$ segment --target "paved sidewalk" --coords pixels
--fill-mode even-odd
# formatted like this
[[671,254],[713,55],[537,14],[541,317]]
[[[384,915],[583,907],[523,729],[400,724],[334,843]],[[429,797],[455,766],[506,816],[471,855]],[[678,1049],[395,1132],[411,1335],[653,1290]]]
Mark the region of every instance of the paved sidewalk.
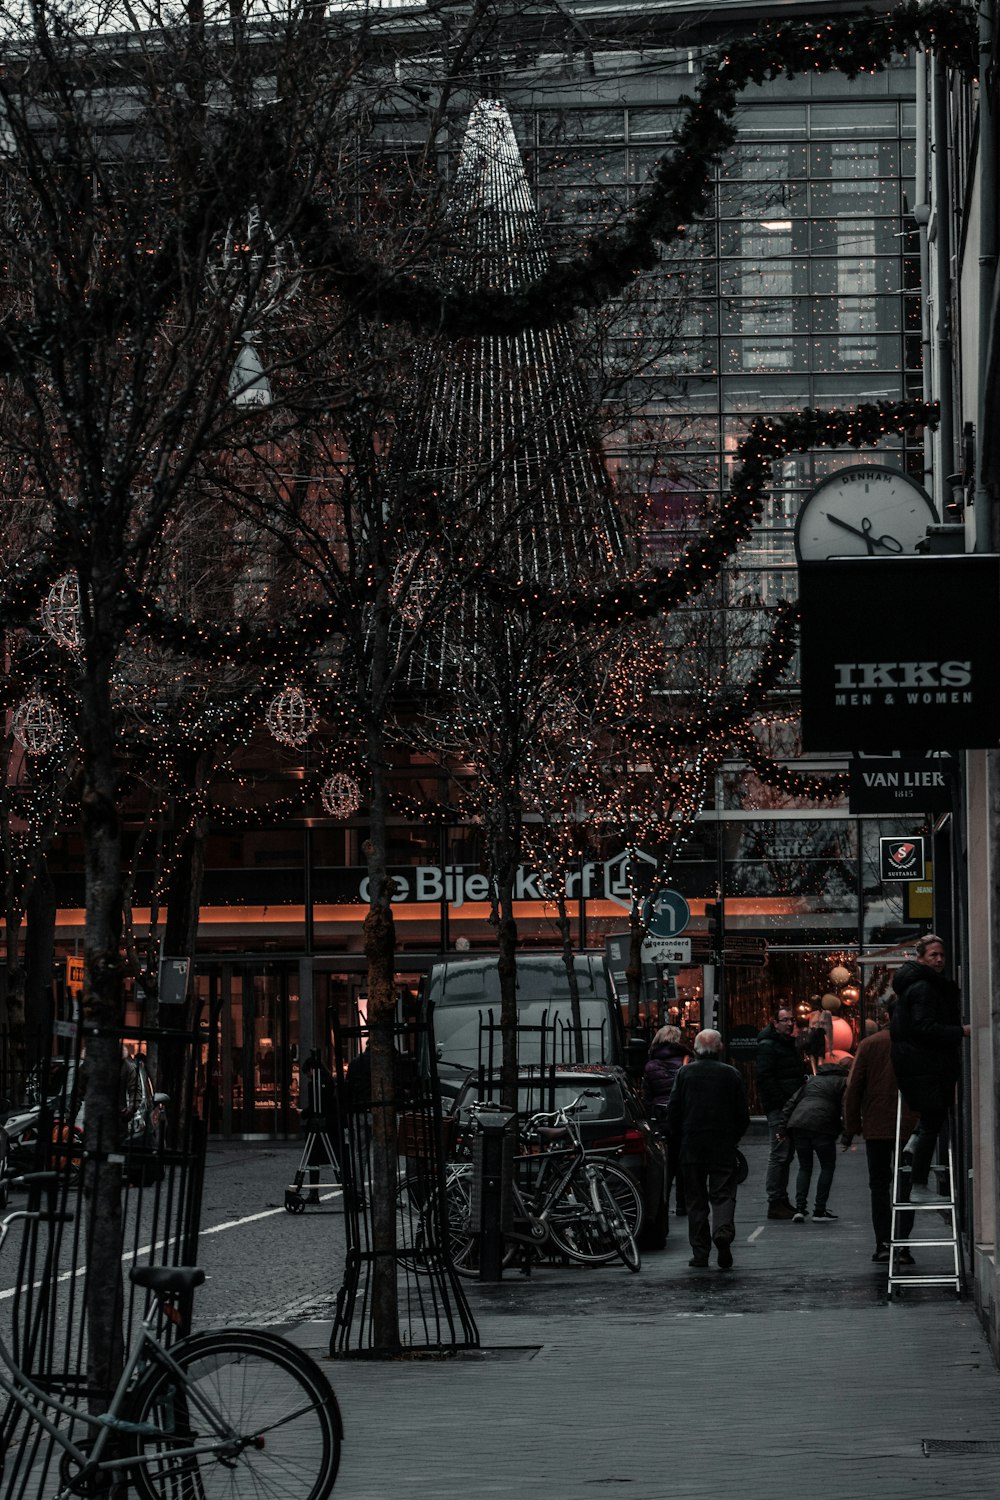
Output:
[[[752,1172],[740,1195],[735,1271],[690,1271],[684,1220],[672,1220],[668,1249],[646,1257],[639,1276],[619,1266],[589,1270],[538,1268],[528,1282],[514,1272],[498,1287],[471,1286],[470,1296],[484,1346],[482,1353],[443,1361],[327,1362],[343,1411],[347,1438],[336,1494],[347,1500],[467,1500],[470,1495],[576,1500],[613,1491],[640,1500],[735,1496],[740,1500],[875,1495],[881,1500],[920,1500],[933,1495],[981,1500],[1000,1491],[1000,1382],[971,1306],[945,1290],[916,1289],[890,1304],[885,1295],[885,1267],[873,1266],[864,1148],[841,1156],[829,1207],[842,1216],[835,1224],[768,1222],[763,1215],[764,1136],[757,1134],[746,1145]],[[313,1321],[291,1331],[296,1341],[322,1355],[330,1323]],[[971,1443],[966,1452],[939,1450],[940,1441]],[[925,1271],[936,1251],[918,1251],[915,1257]]]

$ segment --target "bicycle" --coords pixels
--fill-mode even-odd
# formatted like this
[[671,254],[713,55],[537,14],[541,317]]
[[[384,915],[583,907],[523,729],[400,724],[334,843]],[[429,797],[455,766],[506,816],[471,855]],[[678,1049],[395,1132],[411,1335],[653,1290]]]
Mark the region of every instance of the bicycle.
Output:
[[[171,1321],[177,1319],[176,1300],[188,1298],[207,1278],[198,1267],[146,1266],[130,1270],[131,1283],[150,1293],[149,1307],[137,1330],[107,1411],[94,1415],[47,1392],[21,1368],[6,1343],[0,1337],[0,1388],[30,1421],[38,1423],[62,1452],[59,1464],[61,1486],[54,1500],[93,1493],[101,1484],[129,1471],[143,1500],[215,1500],[236,1495],[293,1497],[297,1500],[325,1500],[335,1485],[344,1430],[336,1397],[324,1373],[309,1356],[276,1334],[239,1328],[193,1333],[167,1348],[152,1330],[161,1309]],[[0,1252],[14,1222],[70,1223],[73,1213],[27,1208],[0,1219]],[[54,1190],[60,1181],[58,1173],[24,1174],[13,1186]],[[93,1436],[80,1443],[59,1426],[60,1416],[85,1425]]]
[[[629,1175],[602,1156],[587,1151],[576,1120],[593,1091],[585,1090],[561,1109],[533,1114],[527,1124],[543,1148],[535,1152],[532,1140],[516,1160],[527,1180],[524,1192],[516,1174],[512,1184],[513,1224],[505,1232],[504,1265],[513,1262],[521,1245],[537,1252],[547,1243],[567,1259],[583,1264],[602,1264],[619,1257],[632,1272],[640,1270],[641,1260],[636,1241],[642,1218],[642,1197]],[[453,1162],[448,1165],[446,1180],[446,1210],[452,1261],[460,1275],[478,1276],[479,1235],[472,1231],[472,1162]],[[491,1107],[472,1103],[469,1110],[474,1117],[478,1109]]]

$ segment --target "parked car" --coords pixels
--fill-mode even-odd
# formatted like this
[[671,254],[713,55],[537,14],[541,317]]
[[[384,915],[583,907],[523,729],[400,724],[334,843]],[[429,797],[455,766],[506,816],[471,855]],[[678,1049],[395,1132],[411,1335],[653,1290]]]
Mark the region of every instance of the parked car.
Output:
[[[620,1008],[614,996],[602,954],[579,953],[574,956],[574,970],[579,996],[579,1034],[574,1016],[569,981],[562,953],[530,951],[517,955],[518,1063],[538,1067],[553,1063],[562,1068],[581,1061],[622,1067],[625,1062],[625,1041]],[[432,1012],[438,1074],[444,1101],[453,1100],[469,1073],[481,1067],[490,1072],[499,1071],[501,1053],[500,1022],[501,999],[496,955],[443,960],[433,965],[420,996],[423,1015]]]
[[[559,1109],[586,1091],[583,1111],[577,1116],[584,1144],[589,1150],[604,1151],[629,1174],[639,1189],[644,1203],[640,1247],[651,1250],[662,1249],[669,1229],[665,1197],[666,1151],[661,1138],[654,1132],[641,1099],[623,1067],[585,1064],[566,1068],[547,1069],[541,1076],[537,1069],[521,1068],[518,1110],[522,1122],[534,1113]],[[478,1096],[478,1075],[470,1075],[455,1101],[455,1111],[461,1121],[465,1106]]]
[[[84,1102],[74,1098],[76,1062],[55,1059],[42,1075],[38,1069],[28,1080],[26,1104],[0,1114],[0,1207],[5,1203],[8,1180],[36,1165],[38,1130],[43,1108],[51,1121],[52,1145],[48,1153],[51,1165],[66,1169],[73,1181],[79,1172],[83,1149]],[[144,1054],[132,1058],[122,1106],[126,1124],[124,1148],[132,1154],[158,1149],[162,1140],[168,1096],[155,1091]],[[139,1171],[130,1161],[128,1168],[130,1179]]]

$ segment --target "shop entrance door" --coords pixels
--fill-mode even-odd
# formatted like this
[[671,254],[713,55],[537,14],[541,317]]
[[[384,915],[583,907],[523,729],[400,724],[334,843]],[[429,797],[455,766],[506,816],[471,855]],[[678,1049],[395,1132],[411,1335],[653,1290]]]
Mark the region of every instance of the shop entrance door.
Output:
[[[232,1131],[234,1135],[282,1138],[297,1133],[299,1120],[298,1103],[299,1002],[297,966],[276,963],[259,966],[237,966],[233,972],[229,1012]],[[224,1044],[226,1027],[223,1017]]]

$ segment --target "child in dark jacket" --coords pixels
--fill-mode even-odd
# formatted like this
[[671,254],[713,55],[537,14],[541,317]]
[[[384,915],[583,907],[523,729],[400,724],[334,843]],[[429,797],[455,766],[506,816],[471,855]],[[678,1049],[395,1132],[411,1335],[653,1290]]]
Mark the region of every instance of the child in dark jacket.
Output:
[[793,1221],[801,1224],[808,1217],[807,1200],[812,1173],[813,1157],[820,1163],[813,1214],[814,1222],[833,1222],[838,1217],[827,1209],[827,1203],[836,1167],[837,1140],[842,1128],[842,1106],[850,1069],[849,1061],[822,1064],[788,1103],[783,1114],[782,1127],[792,1140],[798,1163]]

